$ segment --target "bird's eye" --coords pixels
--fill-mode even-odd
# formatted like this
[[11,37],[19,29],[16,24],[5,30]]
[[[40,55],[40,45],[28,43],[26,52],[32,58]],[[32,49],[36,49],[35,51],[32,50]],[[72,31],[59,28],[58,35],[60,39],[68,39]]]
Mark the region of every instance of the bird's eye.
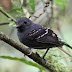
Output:
[[24,22],[24,24],[27,24],[27,22]]

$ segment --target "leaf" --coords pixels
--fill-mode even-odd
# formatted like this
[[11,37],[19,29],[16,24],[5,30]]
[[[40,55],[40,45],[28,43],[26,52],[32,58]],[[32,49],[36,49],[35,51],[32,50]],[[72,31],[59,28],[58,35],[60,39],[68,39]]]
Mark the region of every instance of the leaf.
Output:
[[2,58],[6,59],[19,61],[25,63],[25,64],[33,66],[45,71],[45,68],[41,66],[38,65],[38,64],[31,61],[29,61],[24,58],[20,58],[7,56],[0,56],[0,58]]
[[15,22],[11,21],[9,24],[10,27],[13,27],[11,26],[16,27]]
[[29,3],[31,7],[33,13],[34,11],[35,13],[35,1],[33,0],[29,0]]
[[63,9],[67,4],[67,0],[54,0],[54,3],[60,6],[60,9]]

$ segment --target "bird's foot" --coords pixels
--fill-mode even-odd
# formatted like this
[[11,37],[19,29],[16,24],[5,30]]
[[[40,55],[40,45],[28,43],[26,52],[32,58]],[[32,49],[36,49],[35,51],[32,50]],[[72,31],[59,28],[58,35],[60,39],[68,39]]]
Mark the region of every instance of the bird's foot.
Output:
[[44,59],[45,63],[46,66],[47,64],[48,63],[46,59]]
[[45,65],[47,65],[47,60],[43,58],[44,62],[45,60]]
[[27,55],[31,55],[32,53],[31,47],[30,49],[29,47],[30,53]]
[[[44,57],[43,55],[42,59],[45,61],[45,65],[47,65],[47,61]],[[37,56],[39,56],[40,58],[40,56],[36,51]]]

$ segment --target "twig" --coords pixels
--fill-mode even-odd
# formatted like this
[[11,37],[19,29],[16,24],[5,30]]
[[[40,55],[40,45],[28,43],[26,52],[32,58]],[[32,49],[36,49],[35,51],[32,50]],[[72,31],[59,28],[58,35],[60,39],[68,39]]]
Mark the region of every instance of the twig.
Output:
[[68,52],[62,48],[59,48],[59,49],[71,57],[72,57],[72,55]]
[[0,9],[0,12],[4,14],[6,17],[11,18],[12,21],[16,22],[16,20],[6,12],[2,9]]
[[53,2],[54,4],[53,0],[51,0],[51,17],[53,17]]
[[27,55],[30,53],[29,49],[26,48],[22,45],[18,43],[6,35],[4,33],[0,32],[0,39],[7,43],[13,47],[21,52],[26,55],[30,58],[32,59],[39,64],[52,72],[57,72],[55,68],[48,63],[46,65],[46,62],[37,54],[32,52],[32,54],[31,55]]
[[0,23],[0,25],[8,25],[10,23],[8,22],[4,23]]
[[48,24],[51,28],[50,22],[51,23],[52,18],[53,20],[53,0],[49,0],[51,1],[51,15],[48,20]]

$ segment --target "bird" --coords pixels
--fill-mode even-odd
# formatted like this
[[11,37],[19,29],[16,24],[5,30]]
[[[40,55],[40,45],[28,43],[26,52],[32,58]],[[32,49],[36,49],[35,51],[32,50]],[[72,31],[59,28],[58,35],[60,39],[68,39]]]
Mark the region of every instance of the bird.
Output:
[[[54,31],[49,28],[47,28],[39,24],[37,24],[33,22],[28,18],[24,17],[22,17],[16,20],[16,22],[17,34],[20,41],[20,42],[29,47],[30,50],[33,49],[47,49],[45,53],[42,58],[45,59],[45,57],[49,49],[55,47],[63,47],[61,46],[65,45],[70,48],[72,49],[72,47],[66,43],[61,39],[60,39]],[[31,50],[30,54],[33,52]]]

